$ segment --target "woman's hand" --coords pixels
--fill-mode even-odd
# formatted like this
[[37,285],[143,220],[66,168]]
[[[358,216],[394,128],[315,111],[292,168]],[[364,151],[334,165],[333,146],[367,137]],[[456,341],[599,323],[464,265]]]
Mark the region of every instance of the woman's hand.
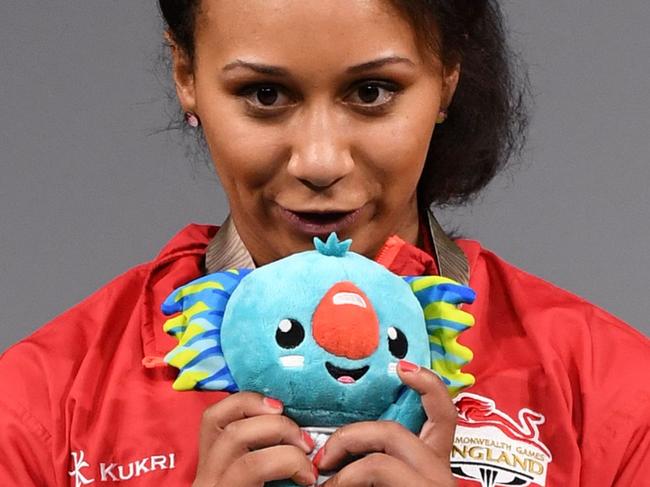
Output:
[[442,381],[431,371],[402,360],[398,368],[398,373],[403,383],[420,393],[424,409],[428,418],[418,437],[398,423],[389,421],[363,422],[347,425],[337,430],[314,459],[316,466],[323,471],[334,469],[351,456],[366,455],[347,465],[323,485],[327,487],[392,487],[399,486],[422,487],[446,487],[458,485],[451,473],[449,461],[455,430],[457,412]]
[[200,433],[199,460],[197,472],[193,487],[222,487],[226,486],[261,487],[266,482],[283,479],[290,479],[301,485],[315,484],[317,473],[307,455],[313,448],[313,441],[294,422],[282,414],[283,406],[281,402],[255,393],[243,392],[234,394],[207,409],[203,415]]

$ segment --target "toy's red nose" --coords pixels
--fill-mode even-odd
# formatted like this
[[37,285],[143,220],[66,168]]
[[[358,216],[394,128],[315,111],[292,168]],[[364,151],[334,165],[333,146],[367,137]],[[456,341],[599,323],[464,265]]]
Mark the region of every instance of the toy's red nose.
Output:
[[344,281],[336,284],[330,288],[320,302],[315,311],[312,322],[312,330],[314,338],[321,347],[334,355],[351,359],[361,359],[369,356],[378,348],[379,334],[379,328],[378,319],[370,301],[365,294],[351,282]]

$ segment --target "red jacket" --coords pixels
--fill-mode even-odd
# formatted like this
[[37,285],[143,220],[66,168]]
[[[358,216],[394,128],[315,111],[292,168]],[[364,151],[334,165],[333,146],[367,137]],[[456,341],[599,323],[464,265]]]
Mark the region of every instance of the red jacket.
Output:
[[[472,285],[479,298],[468,310],[476,316],[477,325],[460,340],[474,351],[475,358],[466,370],[476,375],[476,385],[456,400],[460,415],[451,464],[463,487],[502,485],[594,486],[650,485],[650,340],[600,309],[506,263],[471,240],[457,241],[469,259]],[[0,359],[0,486],[65,486],[100,485],[120,481],[133,486],[191,486],[197,462],[197,439],[201,413],[206,407],[224,397],[224,393],[176,392],[170,386],[177,372],[159,361],[176,342],[164,333],[160,304],[173,289],[201,275],[206,244],[216,232],[216,227],[190,225],[174,237],[155,260],[130,270],[5,353]]]

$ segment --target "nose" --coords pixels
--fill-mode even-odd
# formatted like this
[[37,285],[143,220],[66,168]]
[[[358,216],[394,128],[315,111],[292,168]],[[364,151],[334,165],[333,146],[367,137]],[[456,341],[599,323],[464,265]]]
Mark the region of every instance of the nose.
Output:
[[338,123],[332,109],[326,106],[312,107],[307,112],[302,124],[296,129],[296,134],[293,140],[292,153],[288,165],[288,172],[293,176],[309,186],[320,188],[328,188],[351,172],[354,166],[351,155],[345,143],[345,127]]
[[312,323],[312,331],[315,341],[324,349],[334,355],[351,359],[360,359],[368,357],[377,349],[379,341],[379,325],[377,315],[368,297],[354,283],[343,281],[332,286],[321,300],[314,313]]

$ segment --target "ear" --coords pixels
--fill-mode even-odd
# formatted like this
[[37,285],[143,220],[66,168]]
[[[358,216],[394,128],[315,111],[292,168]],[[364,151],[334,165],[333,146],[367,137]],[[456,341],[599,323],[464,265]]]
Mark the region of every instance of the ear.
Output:
[[211,274],[191,282],[175,290],[163,303],[162,310],[165,315],[180,313],[164,323],[164,331],[178,339],[179,344],[165,356],[164,361],[181,371],[172,387],[177,390],[201,389],[234,392],[238,390],[227,364],[221,346],[221,327],[226,308],[230,297],[243,278],[252,271],[248,269],[232,269],[227,271]]
[[474,357],[470,349],[461,345],[457,341],[458,335],[475,324],[474,316],[458,308],[462,304],[471,304],[475,299],[475,292],[470,288],[445,277],[437,276],[419,276],[417,277],[404,277],[422,306],[428,335],[431,355],[431,367],[444,381],[452,395],[456,394],[459,390],[474,384],[475,380],[471,374],[462,373],[460,369]]
[[172,72],[178,99],[183,111],[188,112],[196,112],[196,96],[195,87],[194,64],[193,60],[185,50],[177,44],[170,32],[166,31],[164,35],[167,43],[171,51],[172,63]]
[[449,66],[444,66],[442,72],[442,83],[441,104],[441,108],[446,110],[450,106],[459,82],[461,67],[460,63],[455,63]]

